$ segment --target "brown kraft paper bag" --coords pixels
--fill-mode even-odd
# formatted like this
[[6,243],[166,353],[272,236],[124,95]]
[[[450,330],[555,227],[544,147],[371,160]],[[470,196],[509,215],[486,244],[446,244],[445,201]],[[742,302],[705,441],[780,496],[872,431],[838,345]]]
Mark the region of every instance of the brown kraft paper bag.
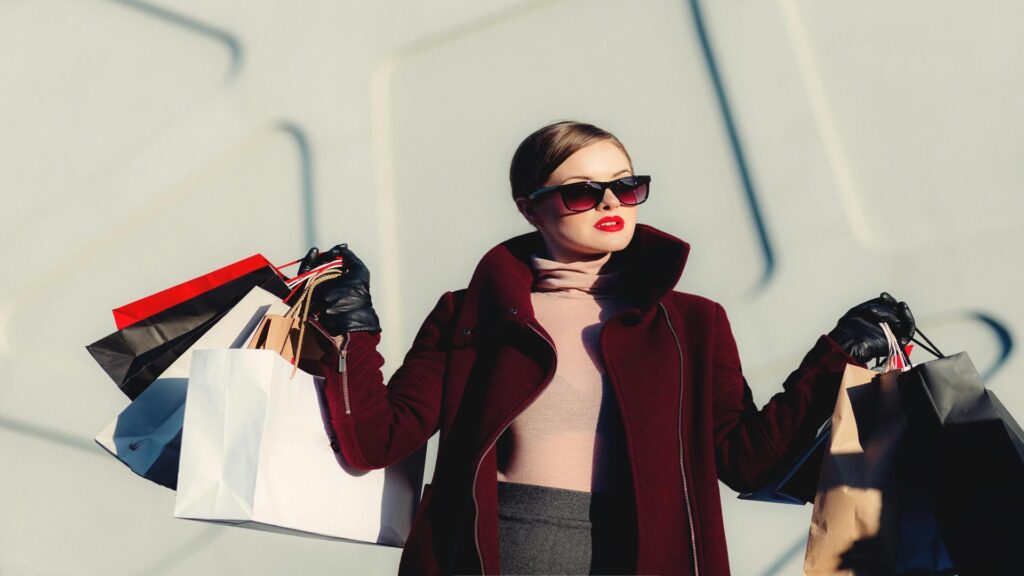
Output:
[[830,446],[823,462],[812,515],[804,566],[804,576],[833,575],[859,575],[892,574],[898,535],[898,512],[895,456],[906,424],[896,382],[900,369],[880,373],[854,365],[847,365],[833,414]]
[[[284,316],[267,314],[256,329],[246,348],[273,350],[297,367],[300,360],[316,361],[333,352],[333,338],[321,329],[319,325],[309,319],[309,309],[313,290],[319,283],[342,275],[334,271],[328,271],[317,275],[307,281],[298,299]],[[311,328],[314,335],[307,338],[307,328]]]

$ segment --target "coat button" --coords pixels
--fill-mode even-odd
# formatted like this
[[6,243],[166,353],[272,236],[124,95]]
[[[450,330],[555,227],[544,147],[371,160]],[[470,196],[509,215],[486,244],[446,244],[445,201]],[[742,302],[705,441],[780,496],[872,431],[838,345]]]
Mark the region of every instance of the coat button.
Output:
[[512,315],[517,315],[518,313],[518,309],[514,307],[510,307],[509,309],[509,313]]
[[472,331],[473,330],[469,328],[465,328],[461,331],[464,336],[468,336],[471,335]]

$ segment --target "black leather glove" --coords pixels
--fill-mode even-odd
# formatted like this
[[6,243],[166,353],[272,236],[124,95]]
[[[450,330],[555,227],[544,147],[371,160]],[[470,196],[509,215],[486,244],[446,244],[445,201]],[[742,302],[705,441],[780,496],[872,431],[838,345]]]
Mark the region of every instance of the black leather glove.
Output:
[[310,304],[310,311],[324,329],[334,336],[356,331],[375,332],[381,331],[378,317],[372,306],[369,288],[370,272],[361,260],[344,244],[338,244],[322,255],[316,247],[311,248],[300,264],[299,273],[303,273],[319,265],[335,260],[340,255],[343,259],[342,276],[324,281],[314,288]]
[[873,358],[884,358],[888,356],[889,349],[887,339],[878,323],[883,322],[888,323],[901,346],[905,347],[912,339],[916,331],[914,318],[906,302],[897,302],[890,294],[883,292],[880,297],[867,301],[852,308],[841,317],[836,326],[828,335],[848,353],[857,360],[865,364]]

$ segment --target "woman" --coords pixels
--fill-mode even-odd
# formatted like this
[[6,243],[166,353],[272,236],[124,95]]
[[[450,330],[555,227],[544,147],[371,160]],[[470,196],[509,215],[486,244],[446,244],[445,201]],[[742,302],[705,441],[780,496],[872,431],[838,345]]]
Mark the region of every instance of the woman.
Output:
[[323,367],[332,422],[345,459],[355,467],[383,468],[416,450],[440,429],[437,464],[401,558],[400,574],[559,573],[729,574],[717,480],[740,492],[756,489],[789,457],[805,448],[831,413],[844,367],[886,355],[889,348],[877,322],[888,321],[902,342],[908,342],[916,329],[909,308],[886,295],[852,308],[828,335],[822,335],[775,397],[760,411],[753,405],[724,309],[709,299],[674,291],[689,252],[689,244],[636,220],[638,207],[649,195],[649,177],[636,175],[624,146],[611,134],[589,124],[561,121],[530,134],[515,151],[510,172],[513,197],[520,212],[537,230],[501,243],[483,256],[466,289],[444,293],[425,321],[403,363],[385,388],[382,383],[378,319],[371,305],[368,269],[344,244],[322,254],[311,248],[301,270],[343,255],[349,273],[316,289],[313,304],[321,324],[341,342],[342,365]]

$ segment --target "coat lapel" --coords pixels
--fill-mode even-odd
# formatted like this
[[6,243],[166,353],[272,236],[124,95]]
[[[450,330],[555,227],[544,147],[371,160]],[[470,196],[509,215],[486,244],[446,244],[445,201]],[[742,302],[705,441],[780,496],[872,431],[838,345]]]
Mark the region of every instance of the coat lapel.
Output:
[[[525,322],[534,316],[530,295],[534,276],[530,263],[530,255],[547,253],[540,233],[535,231],[512,238],[494,247],[483,256],[475,270],[468,287],[466,305],[458,328],[474,328],[475,324],[502,321]],[[626,271],[625,291],[637,302],[640,313],[648,313],[680,280],[690,249],[688,243],[648,225],[638,224],[630,243],[624,250],[620,258]]]

